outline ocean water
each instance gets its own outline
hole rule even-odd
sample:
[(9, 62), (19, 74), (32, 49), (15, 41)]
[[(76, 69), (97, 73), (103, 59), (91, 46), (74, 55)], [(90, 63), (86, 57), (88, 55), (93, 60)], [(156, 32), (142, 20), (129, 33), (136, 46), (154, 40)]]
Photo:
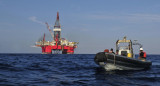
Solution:
[(95, 54), (84, 54), (64, 55), (60, 54), (54, 55), (55, 54), (50, 55), (42, 54), (0, 54), (0, 86), (140, 86), (160, 86), (160, 55), (148, 55), (148, 59), (152, 61), (152, 65), (150, 69), (146, 70), (136, 71), (105, 71), (105, 70), (94, 63), (94, 58)]

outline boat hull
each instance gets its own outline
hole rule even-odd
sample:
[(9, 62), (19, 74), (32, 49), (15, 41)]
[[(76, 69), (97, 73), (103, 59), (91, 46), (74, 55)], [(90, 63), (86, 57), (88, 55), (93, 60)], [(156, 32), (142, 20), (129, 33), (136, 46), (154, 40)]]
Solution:
[(151, 68), (149, 67), (153, 64), (152, 63), (151, 61), (143, 61), (133, 58), (129, 58), (125, 56), (122, 56), (109, 53), (101, 52), (99, 53), (97, 53), (94, 59), (95, 63), (101, 66), (102, 67), (103, 67), (108, 70), (139, 70), (146, 69)]

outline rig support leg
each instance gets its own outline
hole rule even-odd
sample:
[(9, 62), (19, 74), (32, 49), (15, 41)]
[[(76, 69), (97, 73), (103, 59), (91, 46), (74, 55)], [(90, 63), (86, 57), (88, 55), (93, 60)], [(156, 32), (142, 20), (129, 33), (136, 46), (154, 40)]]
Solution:
[(42, 54), (52, 54), (52, 51), (51, 46), (45, 46), (41, 47), (42, 49)]

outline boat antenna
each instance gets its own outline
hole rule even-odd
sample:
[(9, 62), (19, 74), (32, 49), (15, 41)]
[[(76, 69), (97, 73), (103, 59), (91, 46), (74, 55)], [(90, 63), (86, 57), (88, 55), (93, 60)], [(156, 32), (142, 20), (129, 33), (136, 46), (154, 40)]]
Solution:
[(134, 40), (133, 45), (139, 45), (140, 49), (141, 47), (142, 49), (143, 45), (137, 42), (139, 40)]

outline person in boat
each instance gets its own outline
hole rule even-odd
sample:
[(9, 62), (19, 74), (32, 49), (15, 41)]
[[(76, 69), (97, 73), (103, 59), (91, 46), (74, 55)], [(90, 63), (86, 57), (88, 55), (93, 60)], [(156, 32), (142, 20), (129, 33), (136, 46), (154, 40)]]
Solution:
[(116, 50), (116, 55), (118, 55), (119, 50)]
[(113, 52), (113, 48), (111, 48), (109, 53), (111, 53), (116, 54)]
[(146, 52), (143, 51), (143, 48), (140, 48), (139, 58), (137, 58), (143, 61), (146, 61)]
[(110, 50), (106, 49), (103, 51), (109, 53), (109, 51)]

